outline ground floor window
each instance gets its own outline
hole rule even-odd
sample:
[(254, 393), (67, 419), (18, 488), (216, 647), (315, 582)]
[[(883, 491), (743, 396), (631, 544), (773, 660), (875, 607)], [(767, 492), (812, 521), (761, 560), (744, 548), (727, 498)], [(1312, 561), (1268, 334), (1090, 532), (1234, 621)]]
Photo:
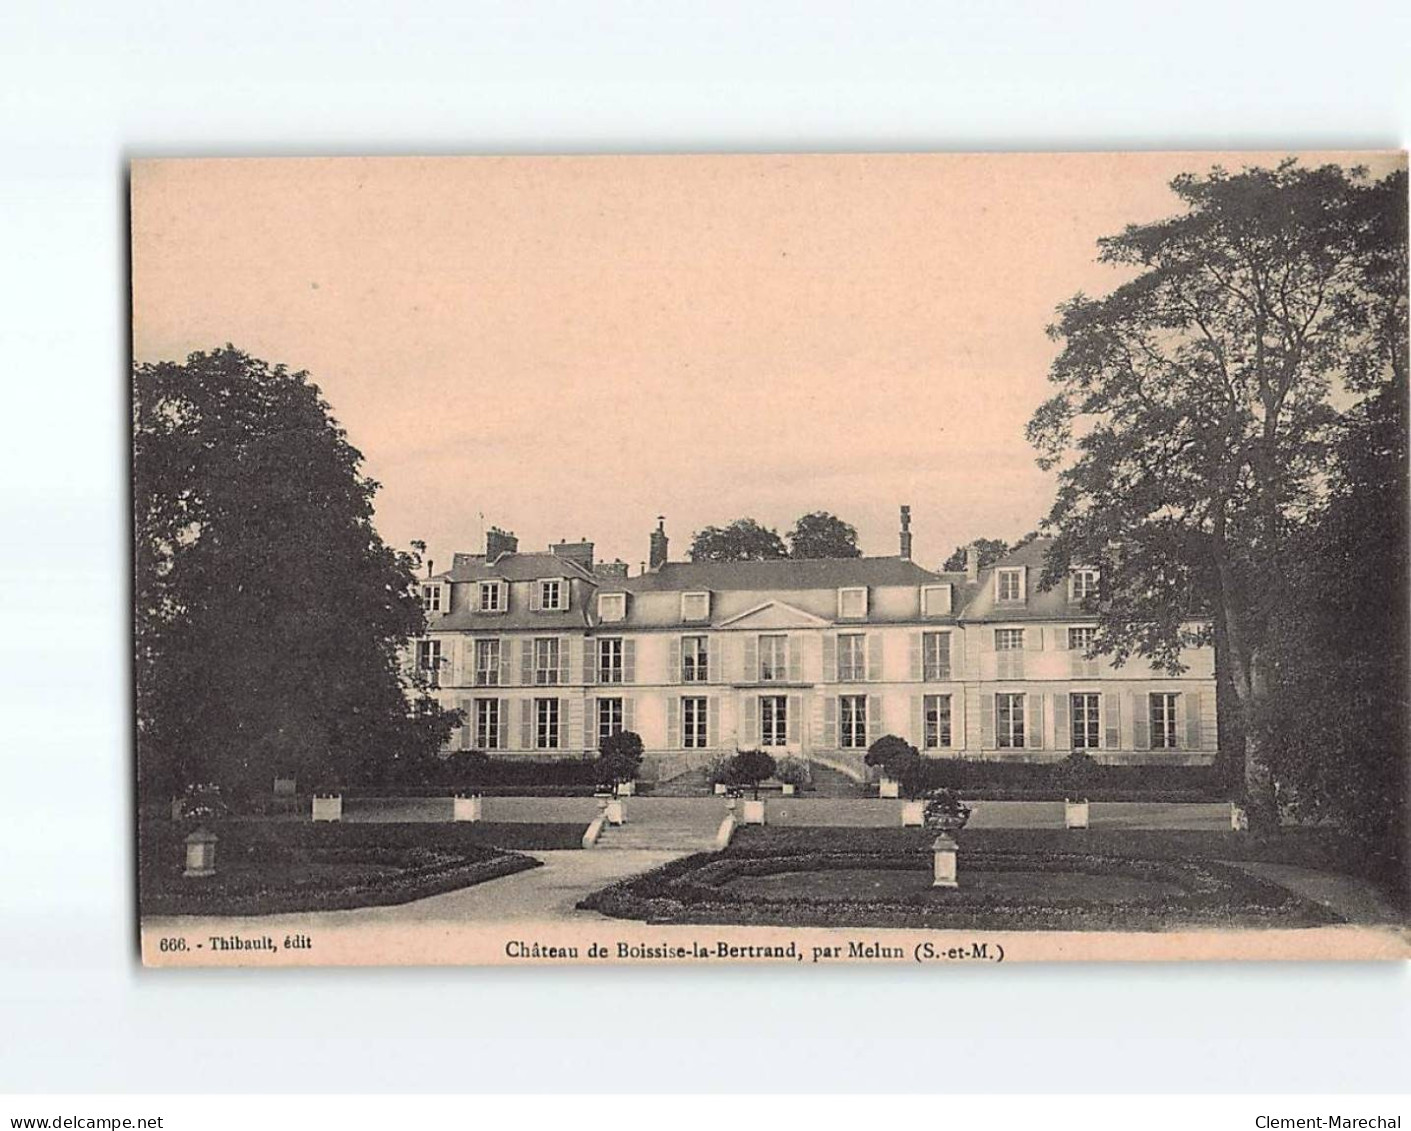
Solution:
[(623, 700), (619, 698), (598, 698), (597, 703), (597, 734), (599, 747), (609, 738), (623, 731)]
[(761, 745), (767, 747), (781, 747), (787, 745), (787, 696), (763, 696), (760, 700)]
[(839, 717), (840, 747), (845, 748), (861, 749), (867, 747), (867, 697), (860, 696), (843, 696), (839, 698)]
[(1023, 748), (1025, 744), (1025, 695), (1021, 693), (1001, 693), (996, 696), (996, 735), (998, 748)]
[(926, 749), (946, 748), (952, 746), (951, 727), (951, 695), (929, 695), (924, 697), (924, 729), (923, 742)]
[(537, 749), (557, 749), (560, 745), (560, 721), (559, 700), (555, 698), (540, 698), (535, 700), (535, 745)]
[(707, 701), (705, 697), (683, 697), (681, 701), (682, 709), (682, 743), (685, 748), (698, 749), (706, 747), (708, 742)]
[(500, 700), (496, 699), (476, 699), (475, 704), (474, 726), (475, 748), (479, 750), (489, 750), (502, 748)]
[(1071, 712), (1072, 746), (1073, 750), (1088, 750), (1097, 749), (1100, 744), (1100, 696), (1096, 693), (1075, 693), (1070, 696)]
[(1162, 693), (1150, 694), (1151, 745), (1153, 749), (1174, 749), (1178, 747), (1176, 714), (1177, 708), (1177, 693)]

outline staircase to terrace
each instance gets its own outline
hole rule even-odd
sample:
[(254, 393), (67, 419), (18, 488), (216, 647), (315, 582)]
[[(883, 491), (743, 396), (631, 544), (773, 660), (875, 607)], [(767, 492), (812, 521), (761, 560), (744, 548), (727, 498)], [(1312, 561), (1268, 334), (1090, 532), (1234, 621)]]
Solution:
[(594, 849), (630, 849), (660, 851), (696, 852), (713, 850), (718, 829), (727, 811), (723, 798), (718, 805), (698, 798), (691, 799), (653, 796), (622, 799), (627, 823), (621, 826), (604, 825)]

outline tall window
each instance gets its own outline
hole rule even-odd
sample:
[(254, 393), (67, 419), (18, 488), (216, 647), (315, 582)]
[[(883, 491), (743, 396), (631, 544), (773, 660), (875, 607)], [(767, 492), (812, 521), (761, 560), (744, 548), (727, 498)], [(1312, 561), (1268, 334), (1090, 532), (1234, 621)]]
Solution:
[(1023, 748), (1025, 744), (1025, 695), (1021, 693), (1002, 693), (996, 695), (996, 732), (997, 746), (1002, 749), (1013, 748)]
[(1162, 692), (1150, 694), (1151, 745), (1153, 749), (1176, 749), (1178, 745), (1176, 714), (1178, 694)]
[(1072, 600), (1080, 601), (1097, 595), (1098, 583), (1098, 571), (1094, 569), (1074, 569), (1070, 575), (1070, 588)]
[(541, 685), (550, 685), (559, 683), (559, 640), (555, 638), (535, 638), (534, 643), (535, 683)]
[(564, 583), (557, 579), (548, 579), (539, 581), (540, 599), (540, 607), (544, 610), (563, 610)]
[(479, 583), (480, 612), (500, 612), (504, 610), (504, 604), (501, 584), (496, 581)]
[(489, 640), (476, 640), (475, 645), (475, 683), (479, 686), (489, 686), (498, 685), (500, 681), (500, 642), (497, 638)]
[(416, 666), (423, 671), (433, 672), (439, 670), (441, 659), (441, 640), (419, 640), (416, 644)]
[(995, 651), (1018, 651), (1024, 649), (1024, 628), (1003, 628), (995, 630)]
[(492, 698), (475, 700), (475, 747), (481, 751), (502, 748), (501, 729), (500, 700)]
[(1092, 626), (1082, 626), (1080, 627), (1069, 627), (1068, 632), (1068, 650), (1085, 653), (1092, 647), (1096, 634), (1096, 628)]
[(765, 682), (787, 680), (787, 637), (783, 635), (764, 635), (759, 637), (759, 679)]
[(619, 638), (606, 638), (598, 640), (598, 656), (597, 677), (599, 683), (623, 683), (623, 641)]
[(607, 739), (623, 730), (623, 700), (619, 698), (598, 698), (597, 703), (597, 737), (600, 746)]
[(560, 733), (559, 702), (558, 698), (539, 698), (534, 701), (535, 705), (535, 745), (537, 749), (558, 749), (560, 745)]
[(997, 572), (996, 579), (996, 600), (1001, 601), (1019, 601), (1023, 599), (1023, 574), (1021, 569), (1002, 569)]
[(760, 721), (761, 745), (767, 747), (781, 747), (787, 745), (787, 696), (761, 696), (760, 701)]
[(946, 632), (929, 632), (922, 635), (923, 651), (923, 679), (927, 681), (942, 681), (951, 679), (950, 666), (950, 634)]
[(866, 663), (865, 650), (866, 638), (864, 634), (845, 634), (839, 636), (837, 658), (838, 680), (843, 682), (864, 680), (866, 676)]
[(933, 749), (950, 747), (952, 743), (951, 732), (951, 695), (926, 695), (923, 702), (924, 720), (923, 744), (925, 749)]
[(1071, 708), (1071, 722), (1072, 748), (1076, 750), (1092, 750), (1100, 747), (1100, 697), (1098, 693), (1073, 693), (1070, 698)]
[(708, 647), (707, 638), (703, 636), (689, 636), (682, 639), (682, 671), (681, 675), (683, 682), (707, 682), (709, 677), (708, 664)]
[(681, 701), (682, 711), (682, 740), (684, 748), (697, 749), (707, 748), (708, 743), (707, 699), (703, 697), (683, 697)]
[(858, 695), (839, 697), (839, 730), (840, 746), (844, 748), (861, 749), (867, 747), (867, 696)]

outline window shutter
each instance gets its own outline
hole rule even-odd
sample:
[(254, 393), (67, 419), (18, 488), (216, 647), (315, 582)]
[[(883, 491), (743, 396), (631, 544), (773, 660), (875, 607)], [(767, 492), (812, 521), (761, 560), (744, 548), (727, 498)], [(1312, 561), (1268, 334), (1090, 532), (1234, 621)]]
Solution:
[(521, 702), (520, 748), (524, 750), (534, 750), (534, 704), (532, 700), (526, 699)]
[(1150, 696), (1140, 696), (1136, 693), (1131, 693), (1129, 700), (1132, 708), (1133, 732), (1133, 744), (1135, 750), (1145, 750), (1150, 748)]
[[(787, 645), (787, 668), (789, 681), (793, 683), (802, 683), (802, 665), (803, 637), (797, 634), (788, 636)], [(792, 707), (788, 725), (792, 731), (794, 725)]]
[(529, 607), (531, 611), (540, 611), (541, 605), (541, 588), (540, 584), (537, 580), (530, 582)]
[(511, 728), (510, 718), (511, 702), (508, 698), (499, 698), (498, 703), (498, 715), (492, 736), (494, 749), (506, 749), (509, 745), (509, 735)]
[[(823, 666), (822, 679), (826, 682), (837, 682), (837, 639), (836, 634), (828, 633), (823, 635)], [(836, 741), (832, 745), (836, 746)]]
[(497, 640), (499, 647), (498, 661), (499, 665), (499, 679), (501, 684), (507, 686), (512, 685), (513, 667), (511, 653), (512, 641), (508, 639)]
[(1019, 599), (1022, 601), (1027, 601), (1027, 580), (1028, 566), (1020, 567)]
[(570, 676), (570, 655), (571, 647), (570, 638), (560, 638), (558, 652), (558, 682), (562, 685), (568, 684)]
[(1025, 744), (1027, 748), (1043, 748), (1043, 698), (1041, 694), (1032, 693), (1025, 696), (1026, 719)]
[[(713, 637), (707, 637), (707, 669), (708, 681), (712, 683), (726, 683), (724, 639)], [(674, 667), (676, 681), (680, 679), (681, 667), (679, 651), (680, 643), (678, 639), (676, 661)]]
[(743, 734), (745, 747), (751, 747), (757, 746), (760, 740), (759, 727), (759, 701), (757, 696), (750, 695), (743, 698), (742, 703), (744, 719)]
[(1043, 630), (1042, 626), (1035, 625), (1025, 630), (1024, 639), (1026, 650), (1039, 651), (1043, 651)]
[(571, 608), (572, 600), (572, 591), (573, 587), (571, 579), (566, 578), (560, 581), (559, 590), (559, 609), (562, 611), (567, 611)]
[(1060, 693), (1054, 693), (1051, 698), (1051, 708), (1054, 722), (1055, 740), (1055, 748), (1061, 751), (1071, 749), (1072, 743), (1070, 732), (1070, 705), (1067, 695)]
[[(683, 681), (683, 643), (681, 638), (673, 637), (670, 643), (670, 667), (667, 682), (672, 683), (679, 683)], [(714, 678), (714, 664), (708, 660), (708, 672)]]
[(720, 701), (718, 696), (711, 696), (708, 700), (707, 734), (706, 739), (708, 746), (719, 747), (723, 745), (720, 724)]
[(909, 633), (909, 655), (910, 677), (912, 681), (921, 681), (923, 677), (922, 654), (922, 634), (918, 632)]
[(918, 749), (925, 749), (924, 698), (920, 695), (912, 695), (910, 702), (911, 729), (912, 741)]
[(866, 698), (866, 737), (869, 747), (881, 735), (881, 696), (871, 695)]
[(1186, 747), (1191, 750), (1200, 750), (1202, 746), (1202, 716), (1203, 704), (1201, 692), (1197, 690), (1189, 692), (1181, 698), (1186, 705), (1185, 732)]
[(559, 701), (557, 725), (557, 748), (563, 749), (568, 746), (571, 735), (569, 731), (571, 704), (569, 699), (560, 697)]
[(822, 748), (829, 750), (838, 749), (838, 702), (836, 697), (828, 696), (823, 701)]
[(744, 681), (750, 683), (758, 682), (759, 676), (758, 651), (758, 642), (755, 636), (746, 636), (744, 642)]
[(790, 746), (798, 746), (801, 742), (801, 730), (803, 703), (802, 696), (796, 695), (790, 695), (787, 701), (787, 741)]
[(624, 639), (622, 646), (623, 650), (623, 681), (628, 684), (636, 683), (635, 639)]
[(1120, 747), (1120, 703), (1119, 696), (1115, 693), (1105, 693), (1102, 697), (1102, 707), (1104, 734), (1104, 747), (1108, 749), (1116, 749)]
[(667, 698), (666, 728), (665, 745), (667, 749), (676, 749), (684, 746), (682, 733), (681, 702), (679, 698), (673, 695)]
[(981, 695), (981, 744), (983, 749), (995, 749), (996, 712), (996, 703), (994, 694), (986, 694)]
[(473, 700), (464, 698), (457, 701), (457, 707), (462, 711), (464, 716), (459, 731), (459, 742), (452, 745), (461, 750), (473, 749), (475, 716)]
[(532, 638), (525, 638), (520, 641), (521, 647), (521, 683), (525, 686), (531, 686), (534, 681), (534, 642)]
[(624, 730), (636, 733), (635, 708), (635, 699), (631, 697), (624, 697), (622, 701), (622, 725)]
[(883, 677), (883, 660), (882, 637), (878, 631), (867, 635), (867, 680), (872, 681), (880, 681)]
[(591, 718), (587, 721), (586, 736), (586, 748), (591, 751), (597, 750), (599, 745), (599, 734), (598, 721), (601, 716), (601, 698), (594, 697), (589, 700), (591, 712)]
[(948, 679), (954, 681), (962, 678), (961, 667), (961, 662), (963, 654), (960, 649), (962, 638), (962, 633), (958, 630), (946, 633), (947, 673)]
[(563, 707), (567, 706), (568, 731), (567, 746), (571, 751), (581, 751), (586, 749), (585, 734), (585, 702), (580, 696), (561, 701), (561, 720), (563, 716)]
[(1175, 745), (1179, 747), (1186, 744), (1187, 712), (1186, 694), (1177, 694), (1175, 704), (1176, 712), (1175, 725)]
[(585, 638), (583, 642), (583, 656), (584, 682), (590, 685), (597, 683), (598, 679), (597, 664), (598, 641), (592, 638)]

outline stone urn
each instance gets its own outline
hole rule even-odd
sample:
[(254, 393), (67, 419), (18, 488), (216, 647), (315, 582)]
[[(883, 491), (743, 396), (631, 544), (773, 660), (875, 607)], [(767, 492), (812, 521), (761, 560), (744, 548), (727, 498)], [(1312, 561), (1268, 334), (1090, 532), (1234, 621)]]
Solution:
[(972, 810), (953, 793), (947, 790), (941, 790), (927, 796), (923, 813), (924, 825), (937, 833), (933, 846), (933, 887), (948, 888), (958, 887), (958, 870), (957, 865), (958, 847), (956, 836), (968, 821)]

